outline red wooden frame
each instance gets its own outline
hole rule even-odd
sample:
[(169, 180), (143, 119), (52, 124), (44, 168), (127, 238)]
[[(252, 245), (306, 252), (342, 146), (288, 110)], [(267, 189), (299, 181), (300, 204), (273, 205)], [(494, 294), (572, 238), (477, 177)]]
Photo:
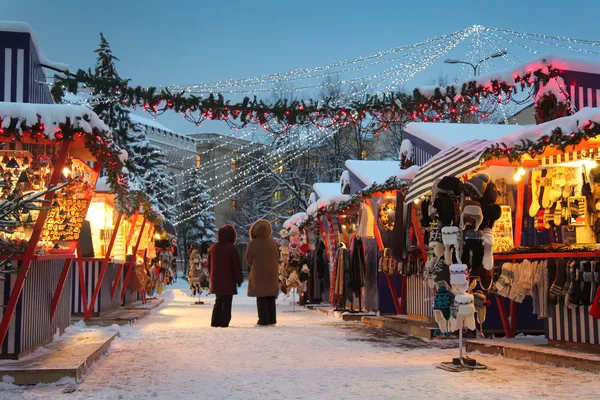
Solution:
[(144, 230), (147, 219), (144, 216), (138, 237), (136, 243), (132, 252), (132, 258), (128, 264), (128, 268), (127, 273), (123, 282), (123, 286), (121, 292), (121, 300), (123, 302), (126, 291), (128, 282), (131, 277), (131, 273), (136, 262), (137, 253), (141, 239), (143, 235)]
[[(49, 213), (49, 209), (44, 209), (39, 212), (30, 240), (27, 245), (20, 267), (22, 270), (17, 276), (6, 308), (4, 311), (0, 325), (0, 345), (4, 342), (7, 333), (19, 299), (34, 256), (35, 249), (42, 235), (43, 228), (47, 219)], [(48, 183), (48, 187), (53, 187), (57, 185), (62, 175), (62, 171), (66, 163), (71, 146), (73, 142), (69, 140), (63, 140), (60, 145), (60, 149), (54, 164), (54, 169)], [(50, 192), (45, 195), (44, 200), (50, 202), (54, 197), (54, 192)]]
[[(101, 287), (111, 256), (112, 251), (118, 232), (122, 218), (123, 214), (119, 211), (113, 230), (105, 256), (102, 262), (100, 272), (89, 304), (86, 309), (84, 304), (84, 320), (89, 320), (92, 316), (94, 304), (98, 297)], [(117, 274), (116, 281), (118, 281), (119, 277)]]

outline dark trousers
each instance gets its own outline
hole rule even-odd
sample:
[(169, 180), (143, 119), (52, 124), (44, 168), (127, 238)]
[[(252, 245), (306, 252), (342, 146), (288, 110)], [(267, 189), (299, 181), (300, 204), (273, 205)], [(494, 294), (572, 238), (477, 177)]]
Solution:
[(275, 305), (276, 296), (268, 296), (266, 297), (257, 297), (257, 307), (259, 320), (258, 321), (258, 325), (269, 325), (276, 324), (276, 303)]
[(216, 300), (213, 309), (211, 324), (212, 327), (228, 327), (231, 319), (231, 312), (233, 295), (216, 295)]

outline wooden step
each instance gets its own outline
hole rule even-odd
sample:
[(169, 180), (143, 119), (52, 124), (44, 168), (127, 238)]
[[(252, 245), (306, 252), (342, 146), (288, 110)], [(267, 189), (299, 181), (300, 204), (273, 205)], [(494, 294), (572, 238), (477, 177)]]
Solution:
[(71, 378), (75, 383), (80, 382), (91, 365), (107, 352), (113, 340), (118, 336), (118, 332), (92, 331), (69, 334), (49, 344), (29, 355), (19, 360), (0, 360), (0, 374), (5, 382), (9, 382), (18, 385), (30, 385), (42, 383), (53, 383), (65, 378)]
[(388, 316), (384, 317), (378, 316), (366, 316), (362, 318), (362, 322), (365, 324), (382, 329), (388, 329), (403, 334), (416, 336), (431, 339), (435, 337), (434, 334), (437, 329), (437, 325), (429, 323), (425, 321), (420, 321), (412, 320), (406, 317), (400, 316)]

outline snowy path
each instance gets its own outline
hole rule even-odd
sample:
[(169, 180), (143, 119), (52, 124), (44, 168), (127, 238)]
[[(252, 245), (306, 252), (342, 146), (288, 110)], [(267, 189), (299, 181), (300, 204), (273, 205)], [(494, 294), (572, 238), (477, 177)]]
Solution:
[(493, 357), (477, 356), (493, 370), (467, 373), (451, 373), (436, 369), (433, 365), (456, 355), (456, 350), (437, 347), (415, 338), (388, 337), (359, 323), (343, 323), (315, 312), (281, 313), (288, 305), (279, 305), (278, 326), (274, 328), (255, 327), (256, 319), (254, 300), (241, 295), (235, 297), (232, 326), (226, 329), (210, 328), (209, 323), (212, 298), (205, 299), (207, 305), (193, 307), (185, 289), (186, 281), (180, 280), (179, 287), (165, 291), (166, 304), (153, 311), (150, 317), (132, 326), (120, 328), (121, 336), (113, 345), (111, 352), (95, 365), (82, 383), (21, 388), (0, 383), (0, 399), (246, 399), (416, 399), (449, 398), (454, 400), (479, 398), (494, 399), (571, 398), (588, 399), (597, 398), (598, 375)]

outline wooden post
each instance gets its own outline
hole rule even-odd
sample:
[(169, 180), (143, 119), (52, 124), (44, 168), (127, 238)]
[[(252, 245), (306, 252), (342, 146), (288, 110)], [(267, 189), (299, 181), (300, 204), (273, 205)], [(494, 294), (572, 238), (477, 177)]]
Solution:
[[(20, 267), (22, 271), (18, 274), (11, 292), (10, 297), (0, 323), (0, 346), (4, 342), (7, 333), (19, 299), (23, 289), (25, 280), (34, 257), (34, 253), (42, 234), (43, 229), (49, 213), (49, 209), (44, 209), (39, 212), (30, 240), (27, 245)], [(73, 141), (67, 140), (63, 140), (56, 160), (52, 174), (48, 183), (48, 188), (53, 187), (58, 184), (69, 153)], [(47, 202), (51, 202), (54, 197), (54, 192), (48, 192), (43, 199)]]
[(61, 274), (51, 301), (51, 305), (50, 322), (52, 322), (58, 305), (59, 300), (63, 290), (72, 262), (72, 258), (67, 258), (64, 263)]
[(82, 303), (83, 303), (84, 315), (87, 311), (87, 292), (85, 282), (85, 275), (82, 257), (82, 251), (79, 242), (77, 242), (77, 261), (80, 287)]
[[(111, 258), (111, 254), (118, 232), (123, 214), (119, 211), (113, 230), (105, 256), (102, 263), (98, 279), (91, 298), (89, 306), (87, 309), (84, 306), (84, 320), (88, 320), (91, 318), (93, 310), (93, 305), (98, 297), (105, 274), (107, 269), (108, 263)], [(117, 274), (116, 281), (118, 282), (119, 277)]]
[(132, 258), (129, 263), (127, 273), (123, 282), (123, 287), (121, 291), (121, 301), (123, 301), (129, 279), (130, 279), (134, 264), (135, 265), (137, 252), (143, 233), (146, 222), (146, 217), (144, 217), (138, 237), (135, 246), (134, 246)]
[[(126, 253), (127, 252), (134, 232), (138, 216), (139, 216), (139, 210), (136, 210), (136, 212), (134, 215), (131, 227), (130, 228), (125, 246)], [(120, 264), (117, 273), (115, 281), (113, 282), (113, 286), (111, 292), (111, 299), (114, 299), (116, 292), (120, 276), (121, 276), (124, 266), (124, 264)]]
[(513, 300), (511, 298), (510, 303), (510, 319), (511, 337), (515, 337), (516, 335), (517, 322), (516, 319), (517, 315), (517, 311), (516, 309), (517, 303)]
[(503, 299), (496, 297), (496, 301), (498, 308), (501, 320), (505, 334), (506, 338), (512, 338), (512, 330), (510, 326), (510, 324), (506, 315), (505, 305)]
[(524, 176), (518, 183), (516, 208), (514, 242), (514, 246), (517, 247), (521, 246), (522, 240), (522, 233), (524, 210), (525, 206), (524, 202), (525, 188), (525, 181)]

